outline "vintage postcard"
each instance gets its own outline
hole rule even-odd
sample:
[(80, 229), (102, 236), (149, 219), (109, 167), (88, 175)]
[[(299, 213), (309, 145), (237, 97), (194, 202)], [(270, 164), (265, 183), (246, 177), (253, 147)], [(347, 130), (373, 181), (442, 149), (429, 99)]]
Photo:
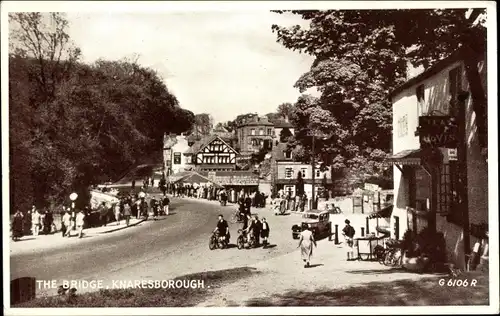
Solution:
[(7, 315), (268, 314), (439, 314), (452, 313), (491, 314), (499, 312), (498, 272), (498, 197), (496, 3), (485, 1), (448, 2), (416, 1), (335, 1), (319, 2), (225, 1), (105, 2), (83, 1), (2, 2), (2, 172), (4, 311)]

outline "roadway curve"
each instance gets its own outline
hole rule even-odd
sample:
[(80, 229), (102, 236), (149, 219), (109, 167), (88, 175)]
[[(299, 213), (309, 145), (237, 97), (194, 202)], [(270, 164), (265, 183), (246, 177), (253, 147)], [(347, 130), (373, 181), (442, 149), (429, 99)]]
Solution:
[[(213, 203), (193, 200), (174, 200), (172, 204), (172, 215), (157, 221), (149, 221), (132, 228), (113, 233), (81, 240), (77, 245), (64, 246), (11, 256), (11, 279), (29, 276), (41, 280), (102, 280), (106, 284), (110, 284), (111, 280), (132, 280), (143, 279), (164, 280), (191, 273), (245, 266), (288, 253), (296, 249), (297, 242), (291, 239), (291, 224), (300, 219), (294, 216), (273, 216), (269, 210), (259, 210), (260, 216), (266, 216), (271, 228), (271, 243), (277, 246), (267, 249), (239, 250), (235, 247), (230, 249), (209, 251), (208, 246), (208, 239), (215, 226), (218, 214), (222, 213), (228, 219), (235, 210), (234, 206), (221, 207)], [(230, 224), (231, 243), (235, 244), (238, 228), (235, 224)], [(53, 294), (55, 290), (37, 290), (37, 294)]]

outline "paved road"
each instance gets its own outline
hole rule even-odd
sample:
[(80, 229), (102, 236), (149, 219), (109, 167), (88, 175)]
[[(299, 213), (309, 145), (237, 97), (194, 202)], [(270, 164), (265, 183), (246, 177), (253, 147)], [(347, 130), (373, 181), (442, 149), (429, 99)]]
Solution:
[[(216, 223), (218, 214), (222, 213), (227, 219), (235, 211), (234, 206), (221, 207), (207, 202), (184, 200), (174, 200), (172, 204), (172, 215), (156, 222), (149, 221), (138, 226), (104, 236), (98, 236), (82, 240), (79, 244), (45, 250), (41, 252), (15, 255), (11, 255), (11, 279), (28, 276), (43, 280), (102, 280), (106, 284), (110, 284), (111, 280), (130, 280), (145, 279), (164, 280), (183, 275), (198, 272), (245, 266), (288, 253), (296, 249), (296, 242), (291, 239), (290, 224), (300, 219), (295, 216), (273, 216), (269, 210), (256, 211), (262, 216), (266, 216), (271, 228), (271, 243), (277, 246), (267, 249), (239, 250), (235, 247), (230, 249), (209, 251), (208, 246), (208, 239)], [(231, 243), (235, 243), (238, 227), (231, 225)], [(38, 294), (51, 294), (55, 290), (38, 290)]]

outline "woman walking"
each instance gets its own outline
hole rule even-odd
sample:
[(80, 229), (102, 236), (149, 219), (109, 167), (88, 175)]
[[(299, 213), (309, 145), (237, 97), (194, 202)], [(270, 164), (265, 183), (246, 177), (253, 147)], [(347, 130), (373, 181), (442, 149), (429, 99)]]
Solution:
[(114, 211), (115, 219), (117, 223), (118, 227), (120, 225), (120, 221), (121, 209), (120, 204), (121, 203), (117, 202), (114, 207)]
[(318, 246), (317, 245), (313, 235), (310, 229), (308, 224), (303, 224), (302, 227), (303, 231), (301, 232), (300, 237), (298, 248), (300, 247), (301, 249), (301, 257), (304, 262), (305, 263), (304, 268), (308, 268), (310, 265), (310, 259), (312, 255), (313, 251), (313, 244), (316, 248)]

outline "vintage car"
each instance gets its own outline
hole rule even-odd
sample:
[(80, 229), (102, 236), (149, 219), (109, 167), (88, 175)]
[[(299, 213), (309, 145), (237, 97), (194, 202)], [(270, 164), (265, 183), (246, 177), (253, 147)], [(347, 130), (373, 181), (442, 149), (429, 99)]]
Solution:
[(292, 225), (292, 235), (293, 239), (298, 239), (300, 234), (302, 230), (302, 224), (308, 224), (311, 228), (315, 239), (319, 239), (323, 237), (327, 237), (330, 239), (332, 234), (331, 229), (331, 222), (329, 219), (330, 214), (328, 210), (314, 210), (305, 211), (302, 217), (302, 223), (299, 225)]

